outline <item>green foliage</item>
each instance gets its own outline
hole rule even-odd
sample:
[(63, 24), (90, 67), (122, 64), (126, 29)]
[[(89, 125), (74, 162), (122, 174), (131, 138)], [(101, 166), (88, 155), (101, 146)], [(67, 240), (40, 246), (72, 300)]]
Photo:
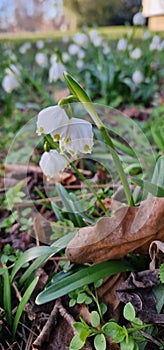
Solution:
[(108, 261), (110, 262), (105, 262), (88, 267), (84, 266), (78, 271), (69, 276), (63, 277), (63, 279), (58, 281), (54, 281), (49, 285), (37, 296), (36, 301), (37, 305), (43, 304), (60, 297), (69, 293), (76, 289), (88, 284), (92, 283), (98, 280), (107, 276), (113, 275), (119, 272), (125, 271), (132, 270), (132, 267), (125, 261), (112, 261)]
[[(105, 323), (106, 324), (101, 324), (101, 319), (99, 314), (96, 310), (91, 312), (91, 326), (89, 326), (81, 317), (79, 322), (74, 323), (74, 327), (78, 333), (72, 339), (70, 345), (69, 350), (77, 350), (81, 349), (84, 345), (88, 337), (94, 337), (94, 345), (96, 350), (106, 350), (106, 337), (110, 337), (113, 343), (120, 344), (120, 350), (139, 350), (139, 342), (145, 340), (143, 335), (141, 338), (142, 333), (141, 331), (146, 329), (150, 325), (145, 325), (140, 319), (136, 317), (134, 308), (130, 302), (125, 305), (123, 312), (125, 319), (131, 323), (131, 327), (126, 328), (125, 326), (120, 326), (117, 322), (112, 319)], [(162, 342), (158, 344), (163, 348)], [(153, 337), (150, 339), (153, 340)]]

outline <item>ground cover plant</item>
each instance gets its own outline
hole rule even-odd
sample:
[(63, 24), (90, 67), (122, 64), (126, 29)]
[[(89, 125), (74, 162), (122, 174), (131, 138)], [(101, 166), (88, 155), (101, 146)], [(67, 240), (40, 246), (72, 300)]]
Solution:
[(163, 87), (164, 73), (163, 69), (164, 43), (162, 36), (143, 29), (141, 37), (137, 37), (137, 27), (133, 27), (124, 36), (114, 40), (95, 29), (65, 36), (61, 39), (45, 38), (41, 40), (1, 41), (0, 103), (1, 113), (1, 125), (0, 130), (1, 142), (0, 197), (1, 211), (0, 298), (0, 343), (2, 349), (71, 349), (122, 349), (164, 349), (163, 317), (164, 273), (163, 265), (164, 205), (164, 190)]

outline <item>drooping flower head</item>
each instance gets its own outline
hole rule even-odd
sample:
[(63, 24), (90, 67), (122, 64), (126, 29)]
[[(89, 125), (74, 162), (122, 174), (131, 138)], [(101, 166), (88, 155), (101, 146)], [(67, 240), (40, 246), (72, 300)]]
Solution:
[(140, 26), (144, 26), (146, 22), (146, 19), (141, 12), (136, 13), (133, 17), (133, 25)]
[(67, 151), (68, 153), (73, 154), (79, 152), (86, 153), (90, 153), (93, 146), (93, 136), (92, 127), (91, 123), (82, 119), (77, 118), (73, 118), (69, 119), (64, 109), (58, 106), (53, 106), (44, 109), (38, 114), (37, 127), (37, 131), (38, 135), (45, 134), (50, 134), (54, 141), (59, 141), (59, 146), (61, 152)]
[(54, 177), (55, 174), (62, 172), (67, 165), (67, 162), (65, 158), (55, 150), (51, 150), (48, 152), (44, 152), (41, 157), (39, 164), (43, 172), (47, 178), (47, 180), (48, 180), (53, 177)]
[(18, 67), (13, 64), (11, 64), (10, 67), (5, 70), (5, 75), (2, 81), (2, 86), (4, 90), (8, 93), (11, 93), (13, 89), (14, 89), (20, 86), (19, 80), (18, 80), (20, 73), (20, 71)]

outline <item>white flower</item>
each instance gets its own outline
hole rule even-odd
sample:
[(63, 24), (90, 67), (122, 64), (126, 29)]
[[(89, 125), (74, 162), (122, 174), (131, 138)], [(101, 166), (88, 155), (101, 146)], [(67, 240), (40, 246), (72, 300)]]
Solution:
[(93, 138), (92, 125), (90, 122), (77, 118), (70, 118), (68, 122), (67, 126), (60, 128), (60, 138), (59, 143), (60, 149), (62, 152), (66, 151), (71, 154), (77, 153), (78, 152), (87, 153), (91, 153), (91, 152), (93, 145)]
[(65, 70), (66, 70), (64, 65), (62, 63), (58, 62), (54, 63), (53, 63), (49, 70), (49, 80), (50, 84), (51, 82), (64, 79), (63, 74)]
[(92, 42), (95, 47), (97, 47), (101, 46), (103, 41), (99, 34), (100, 33), (96, 30), (91, 30), (89, 34), (91, 42)]
[(38, 49), (42, 49), (44, 47), (44, 43), (43, 40), (39, 40), (36, 42), (36, 46)]
[(79, 70), (80, 69), (84, 66), (84, 64), (83, 60), (80, 59), (76, 61), (76, 66)]
[(88, 36), (86, 34), (78, 32), (79, 33), (74, 34), (72, 38), (72, 39), (77, 45), (81, 46), (86, 47), (86, 46), (88, 43)]
[(51, 135), (54, 141), (59, 141), (60, 152), (66, 151), (72, 155), (78, 152), (86, 153), (90, 153), (93, 146), (93, 138), (92, 125), (90, 122), (77, 118), (73, 118), (69, 119), (65, 111), (61, 107), (57, 106), (54, 106), (43, 109), (38, 115), (37, 126), (37, 132), (40, 136), (42, 133)]
[(70, 60), (70, 56), (67, 52), (63, 52), (62, 55), (62, 59), (64, 63), (66, 63)]
[(10, 67), (5, 70), (6, 75), (4, 77), (2, 81), (2, 86), (4, 90), (8, 93), (12, 92), (12, 90), (20, 86), (20, 84), (18, 80), (18, 78), (20, 74), (20, 70), (13, 64), (11, 64)]
[(160, 45), (160, 40), (161, 40), (160, 36), (156, 35), (155, 35), (152, 40), (152, 42), (151, 42), (149, 47), (150, 51), (158, 50), (158, 46)]
[(103, 43), (103, 53), (104, 55), (108, 55), (110, 52), (111, 51), (109, 45), (108, 47), (107, 43)]
[(26, 42), (19, 48), (19, 52), (22, 54), (25, 54), (27, 51), (28, 50), (31, 48), (31, 43), (30, 42)]
[(71, 55), (77, 55), (77, 54), (80, 49), (80, 47), (76, 44), (70, 44), (68, 47), (68, 53)]
[(143, 40), (146, 40), (150, 38), (151, 36), (151, 35), (150, 31), (146, 30), (145, 32), (144, 30)]
[(43, 68), (46, 68), (48, 65), (48, 61), (47, 54), (45, 53), (40, 52), (35, 55), (35, 60), (37, 64)]
[(140, 85), (144, 79), (144, 77), (141, 71), (137, 70), (133, 73), (132, 78), (133, 82), (137, 85)]
[(164, 40), (162, 40), (159, 44), (157, 48), (158, 51), (163, 51), (164, 49)]
[(127, 40), (123, 38), (119, 40), (117, 44), (117, 50), (120, 51), (125, 51), (127, 48)]
[(62, 172), (67, 165), (67, 162), (65, 158), (55, 150), (50, 150), (50, 152), (44, 152), (41, 157), (39, 164), (43, 172), (47, 178), (48, 180), (53, 177), (54, 177), (55, 174)]
[(83, 59), (85, 56), (85, 51), (81, 49), (80, 49), (77, 54), (79, 59)]
[(61, 107), (57, 106), (51, 106), (46, 108), (45, 108), (39, 112), (37, 122), (37, 131), (38, 135), (41, 135), (42, 133), (46, 134), (50, 134), (52, 132), (56, 129), (63, 126), (67, 125), (69, 120), (67, 115), (65, 111)]
[(57, 62), (57, 57), (56, 53), (55, 53), (51, 55), (50, 60), (51, 65), (52, 64)]
[(133, 59), (138, 59), (142, 56), (142, 52), (140, 48), (136, 48), (130, 53), (130, 57)]
[(95, 39), (96, 38), (98, 38), (96, 37), (100, 35), (99, 34), (97, 30), (95, 29), (94, 29), (90, 31), (89, 36), (91, 40), (91, 41)]
[(133, 17), (133, 25), (144, 26), (146, 22), (146, 19), (141, 12), (136, 13)]

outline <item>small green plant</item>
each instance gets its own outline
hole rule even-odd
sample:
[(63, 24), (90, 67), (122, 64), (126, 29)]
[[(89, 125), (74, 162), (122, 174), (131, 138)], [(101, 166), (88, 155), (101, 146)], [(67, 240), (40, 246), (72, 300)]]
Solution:
[[(139, 343), (146, 341), (145, 337), (141, 331), (144, 330), (151, 325), (144, 324), (136, 315), (135, 310), (132, 304), (129, 301), (125, 306), (123, 310), (123, 314), (125, 319), (129, 322), (130, 326), (127, 327), (118, 325), (116, 321), (112, 319), (105, 324), (101, 323), (101, 318), (99, 312), (92, 310), (90, 320), (91, 325), (88, 325), (81, 317), (79, 322), (75, 322), (74, 327), (77, 333), (72, 339), (70, 345), (69, 350), (80, 350), (85, 344), (88, 337), (94, 337), (94, 345), (96, 350), (106, 350), (106, 337), (109, 337), (115, 343), (120, 344), (120, 350), (139, 350)], [(160, 349), (163, 349), (164, 343), (159, 341), (158, 344)]]

